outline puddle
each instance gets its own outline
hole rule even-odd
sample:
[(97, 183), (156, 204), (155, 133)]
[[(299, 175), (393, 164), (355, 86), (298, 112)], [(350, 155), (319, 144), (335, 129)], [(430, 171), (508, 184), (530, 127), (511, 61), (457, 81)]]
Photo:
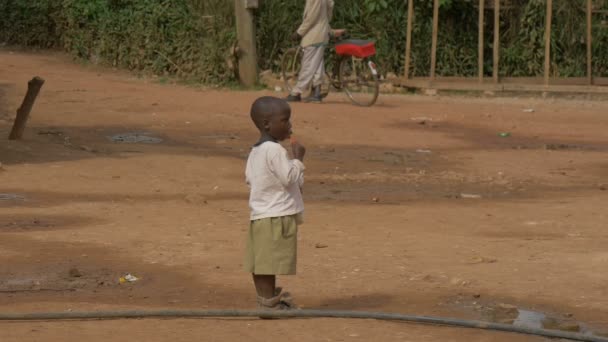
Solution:
[(505, 324), (510, 324), (514, 326), (525, 328), (555, 330), (581, 334), (594, 337), (605, 337), (604, 328), (600, 326), (590, 326), (574, 319), (571, 314), (563, 314), (531, 310), (526, 308), (520, 308), (514, 305), (484, 301), (469, 301), (461, 297), (453, 302), (454, 308), (460, 308), (470, 313), (474, 313), (477, 318), (483, 321)]
[(21, 195), (8, 193), (0, 193), (0, 201), (25, 201), (25, 197)]
[(143, 132), (131, 132), (127, 133), (119, 134), (107, 137), (110, 141), (114, 142), (125, 143), (137, 143), (156, 144), (161, 143), (164, 139), (147, 135), (149, 133)]
[(583, 334), (589, 336), (600, 336), (595, 334), (593, 330), (583, 323), (551, 316), (544, 313), (530, 310), (518, 309), (518, 317), (511, 323), (515, 326), (540, 329), (557, 330)]
[(513, 325), (515, 326), (532, 328), (539, 329), (543, 329), (543, 322), (546, 318), (546, 315), (542, 313), (528, 310), (518, 309), (518, 317), (514, 320)]

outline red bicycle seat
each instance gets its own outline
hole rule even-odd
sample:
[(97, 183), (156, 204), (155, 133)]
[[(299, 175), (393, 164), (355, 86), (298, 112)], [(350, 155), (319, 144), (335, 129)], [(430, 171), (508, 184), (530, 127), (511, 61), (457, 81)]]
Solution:
[(352, 56), (360, 58), (363, 58), (375, 55), (376, 53), (375, 42), (368, 40), (344, 40), (335, 45), (336, 54), (341, 55)]

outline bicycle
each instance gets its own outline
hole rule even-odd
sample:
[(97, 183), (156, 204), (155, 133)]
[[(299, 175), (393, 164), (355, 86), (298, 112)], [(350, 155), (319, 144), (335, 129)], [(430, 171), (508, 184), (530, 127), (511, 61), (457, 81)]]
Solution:
[[(344, 30), (334, 30), (334, 37), (330, 41), (329, 48), (335, 52), (326, 59), (326, 71), (321, 95), (324, 99), (329, 93), (332, 87), (338, 91), (343, 90), (353, 104), (360, 106), (372, 106), (377, 100), (379, 93), (379, 78), (376, 64), (372, 58), (376, 53), (374, 41), (347, 39), (343, 36)], [(283, 55), (281, 61), (281, 74), (284, 80), (287, 90), (291, 92), (297, 82), (302, 58), (302, 47), (298, 46), (288, 49)], [(327, 68), (328, 64), (333, 64), (332, 68)]]

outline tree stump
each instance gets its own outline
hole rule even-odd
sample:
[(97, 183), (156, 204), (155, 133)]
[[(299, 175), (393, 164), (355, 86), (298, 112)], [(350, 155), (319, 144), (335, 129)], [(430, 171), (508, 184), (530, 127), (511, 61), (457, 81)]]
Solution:
[(33, 107), (35, 101), (39, 93), (41, 88), (45, 81), (41, 78), (36, 76), (28, 82), (28, 89), (25, 97), (21, 105), (17, 111), (17, 115), (11, 131), (9, 136), (9, 140), (19, 140), (22, 136), (30, 113)]

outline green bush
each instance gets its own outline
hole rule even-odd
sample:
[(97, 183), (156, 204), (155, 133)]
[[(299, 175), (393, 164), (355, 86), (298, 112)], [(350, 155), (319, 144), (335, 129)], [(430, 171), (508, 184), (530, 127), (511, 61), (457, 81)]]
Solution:
[(45, 47), (61, 47), (80, 58), (96, 61), (134, 70), (143, 70), (165, 75), (175, 75), (181, 78), (205, 83), (224, 84), (234, 79), (234, 71), (229, 68), (226, 59), (229, 49), (235, 38), (233, 8), (223, 0), (38, 0), (0, 0), (1, 17), (0, 39), (11, 44)]
[(53, 15), (59, 11), (60, 5), (59, 1), (47, 0), (26, 1), (20, 0), (0, 0), (0, 42), (27, 46), (48, 47), (58, 46), (61, 34), (57, 29), (56, 21)]
[[(212, 84), (225, 84), (234, 80), (234, 72), (227, 62), (229, 50), (236, 40), (232, 0), (0, 0), (0, 42), (30, 46), (64, 48), (76, 57), (134, 70), (143, 70), (163, 75), (173, 75), (189, 80)], [(407, 0), (338, 0), (336, 5), (332, 27), (349, 29), (353, 38), (372, 39), (377, 42), (377, 61), (383, 73), (403, 74), (407, 17)], [(501, 12), (501, 29), (500, 76), (539, 76), (543, 73), (544, 45), (545, 0), (511, 0), (513, 6)], [(478, 13), (477, 0), (441, 0), (436, 71), (441, 76), (477, 76)], [(585, 0), (561, 0), (555, 3), (552, 33), (552, 70), (554, 76), (584, 76), (586, 71)], [(289, 38), (301, 21), (305, 0), (260, 0), (261, 6), (256, 12), (258, 53), (260, 68), (277, 70), (281, 54), (294, 43)], [(433, 0), (416, 0), (412, 40), (412, 73), (416, 76), (428, 76), (430, 67)], [(608, 31), (601, 15), (594, 15), (594, 76), (608, 76)], [(492, 75), (493, 13), (487, 10), (484, 26), (485, 75)], [(604, 1), (599, 9), (608, 10), (608, 1)]]

